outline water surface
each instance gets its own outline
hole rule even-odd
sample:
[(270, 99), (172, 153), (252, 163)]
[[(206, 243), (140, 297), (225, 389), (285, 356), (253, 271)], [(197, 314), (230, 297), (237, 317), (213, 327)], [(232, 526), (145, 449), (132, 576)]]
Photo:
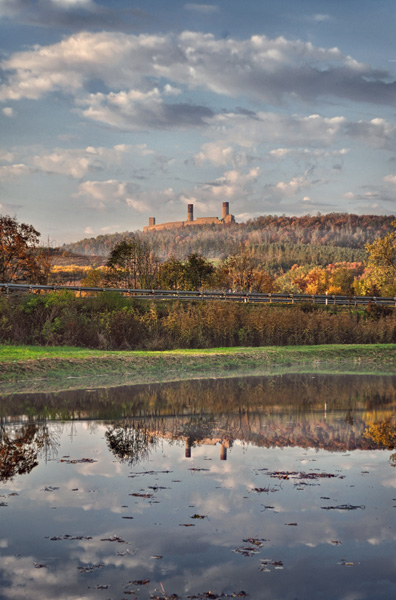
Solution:
[(6, 396), (0, 399), (1, 431), (0, 460), (0, 599), (7, 599), (170, 598), (335, 599), (392, 599), (396, 597), (396, 560), (394, 551), (396, 531), (396, 470), (392, 445), (396, 408), (396, 377), (286, 375), (270, 377), (201, 381), (48, 394)]

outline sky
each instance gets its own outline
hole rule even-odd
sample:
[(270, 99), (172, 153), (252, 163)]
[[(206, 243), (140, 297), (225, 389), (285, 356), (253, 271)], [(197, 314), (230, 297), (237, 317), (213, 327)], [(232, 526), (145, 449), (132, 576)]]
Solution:
[(220, 0), (212, 3), (169, 0), (0, 0), (0, 214), (14, 216), (21, 222), (32, 224), (52, 246), (109, 233), (139, 230), (154, 216), (158, 223), (186, 219), (187, 204), (194, 203), (194, 216), (221, 216), (221, 203), (226, 200), (239, 223), (263, 215), (297, 215), (339, 212), (362, 214), (396, 214), (396, 203), (396, 0)]

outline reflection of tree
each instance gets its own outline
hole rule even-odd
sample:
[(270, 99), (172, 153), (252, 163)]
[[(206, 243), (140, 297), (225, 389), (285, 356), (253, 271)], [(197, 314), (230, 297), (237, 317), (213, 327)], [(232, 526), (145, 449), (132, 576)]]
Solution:
[(32, 469), (38, 465), (38, 460), (39, 454), (43, 454), (47, 459), (50, 453), (55, 453), (58, 444), (54, 435), (49, 429), (47, 424), (28, 423), (16, 428), (6, 427), (1, 424), (0, 431), (0, 481), (11, 480), (14, 476), (29, 473)]
[(388, 418), (374, 423), (370, 423), (366, 430), (364, 434), (365, 437), (373, 440), (377, 444), (383, 447), (390, 449), (394, 449), (396, 446), (396, 425), (393, 423), (391, 418)]
[(108, 446), (112, 453), (123, 462), (127, 462), (132, 465), (137, 463), (143, 460), (147, 460), (150, 454), (150, 444), (155, 443), (155, 440), (150, 432), (144, 428), (139, 424), (135, 427), (133, 423), (126, 422), (109, 427), (105, 434)]
[[(390, 417), (381, 421), (369, 424), (364, 434), (365, 437), (373, 440), (377, 444), (382, 447), (392, 450), (396, 449), (396, 426)], [(396, 466), (396, 453), (393, 453), (390, 457), (393, 466)]]

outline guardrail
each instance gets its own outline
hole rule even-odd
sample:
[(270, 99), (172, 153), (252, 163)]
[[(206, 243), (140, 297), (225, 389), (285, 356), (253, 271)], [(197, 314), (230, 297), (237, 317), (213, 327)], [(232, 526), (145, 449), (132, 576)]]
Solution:
[(0, 287), (0, 292), (8, 294), (12, 292), (35, 293), (69, 290), (80, 294), (91, 293), (117, 293), (143, 300), (216, 300), (234, 302), (291, 304), (308, 303), (323, 305), (366, 306), (370, 304), (388, 306), (396, 306), (396, 297), (352, 296), (333, 295), (327, 294), (320, 295), (300, 294), (237, 292), (164, 290), (137, 289), (127, 288), (109, 288), (91, 287), (46, 285), (3, 283)]

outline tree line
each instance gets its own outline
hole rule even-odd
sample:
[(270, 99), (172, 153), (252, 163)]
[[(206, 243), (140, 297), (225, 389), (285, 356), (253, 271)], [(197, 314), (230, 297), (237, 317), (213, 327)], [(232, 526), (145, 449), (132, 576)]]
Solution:
[[(272, 293), (270, 292), (291, 293), (391, 296), (396, 296), (396, 220), (389, 229), (386, 224), (385, 234), (366, 244), (364, 250), (359, 249), (361, 260), (345, 260), (344, 248), (331, 246), (331, 253), (322, 252), (319, 261), (320, 251), (329, 247), (279, 242), (251, 246), (241, 243), (235, 247), (233, 252), (215, 261), (201, 254), (192, 251), (184, 260), (172, 255), (164, 260), (154, 251), (150, 238), (136, 233), (119, 242), (112, 248), (106, 264), (99, 268), (75, 270), (73, 276), (83, 275), (80, 280), (81, 285), (91, 287), (118, 287), (138, 289), (209, 290)], [(21, 224), (15, 218), (0, 217), (0, 282), (62, 283), (62, 271), (51, 270), (51, 253), (39, 246), (39, 234), (31, 225)], [(318, 216), (314, 220), (311, 216), (307, 222), (322, 227), (323, 219)], [(354, 225), (353, 214), (349, 220), (341, 219), (342, 227)], [(305, 257), (300, 263), (294, 261), (298, 255)], [(285, 222), (290, 225), (294, 219), (284, 217)], [(379, 222), (386, 223), (385, 218), (375, 217)], [(336, 227), (334, 219), (329, 221)]]
[(393, 216), (363, 215), (356, 215), (344, 213), (331, 213), (323, 215), (297, 217), (275, 216), (262, 216), (240, 224), (232, 224), (226, 227), (217, 225), (195, 226), (176, 229), (133, 234), (129, 232), (101, 235), (95, 238), (87, 238), (72, 244), (65, 245), (62, 249), (88, 255), (101, 255), (108, 256), (115, 245), (135, 235), (147, 240), (162, 261), (172, 257), (183, 261), (192, 253), (205, 256), (209, 259), (223, 259), (235, 253), (241, 245), (255, 251), (262, 259), (272, 245), (285, 245), (290, 248), (307, 245), (333, 247), (347, 251), (340, 260), (357, 261), (361, 255), (353, 251), (364, 250), (365, 245), (392, 231)]
[(294, 263), (288, 271), (274, 274), (255, 252), (248, 248), (241, 247), (233, 254), (215, 264), (203, 256), (194, 253), (189, 255), (185, 261), (172, 257), (162, 262), (155, 254), (147, 241), (136, 236), (127, 240), (122, 241), (113, 248), (105, 269), (92, 269), (82, 281), (83, 285), (95, 287), (109, 286), (138, 289), (213, 290), (270, 293), (294, 293), (347, 295), (396, 296), (396, 222), (394, 222), (394, 230), (383, 237), (366, 246), (367, 258), (366, 262), (336, 262), (323, 266), (312, 264), (299, 265)]

